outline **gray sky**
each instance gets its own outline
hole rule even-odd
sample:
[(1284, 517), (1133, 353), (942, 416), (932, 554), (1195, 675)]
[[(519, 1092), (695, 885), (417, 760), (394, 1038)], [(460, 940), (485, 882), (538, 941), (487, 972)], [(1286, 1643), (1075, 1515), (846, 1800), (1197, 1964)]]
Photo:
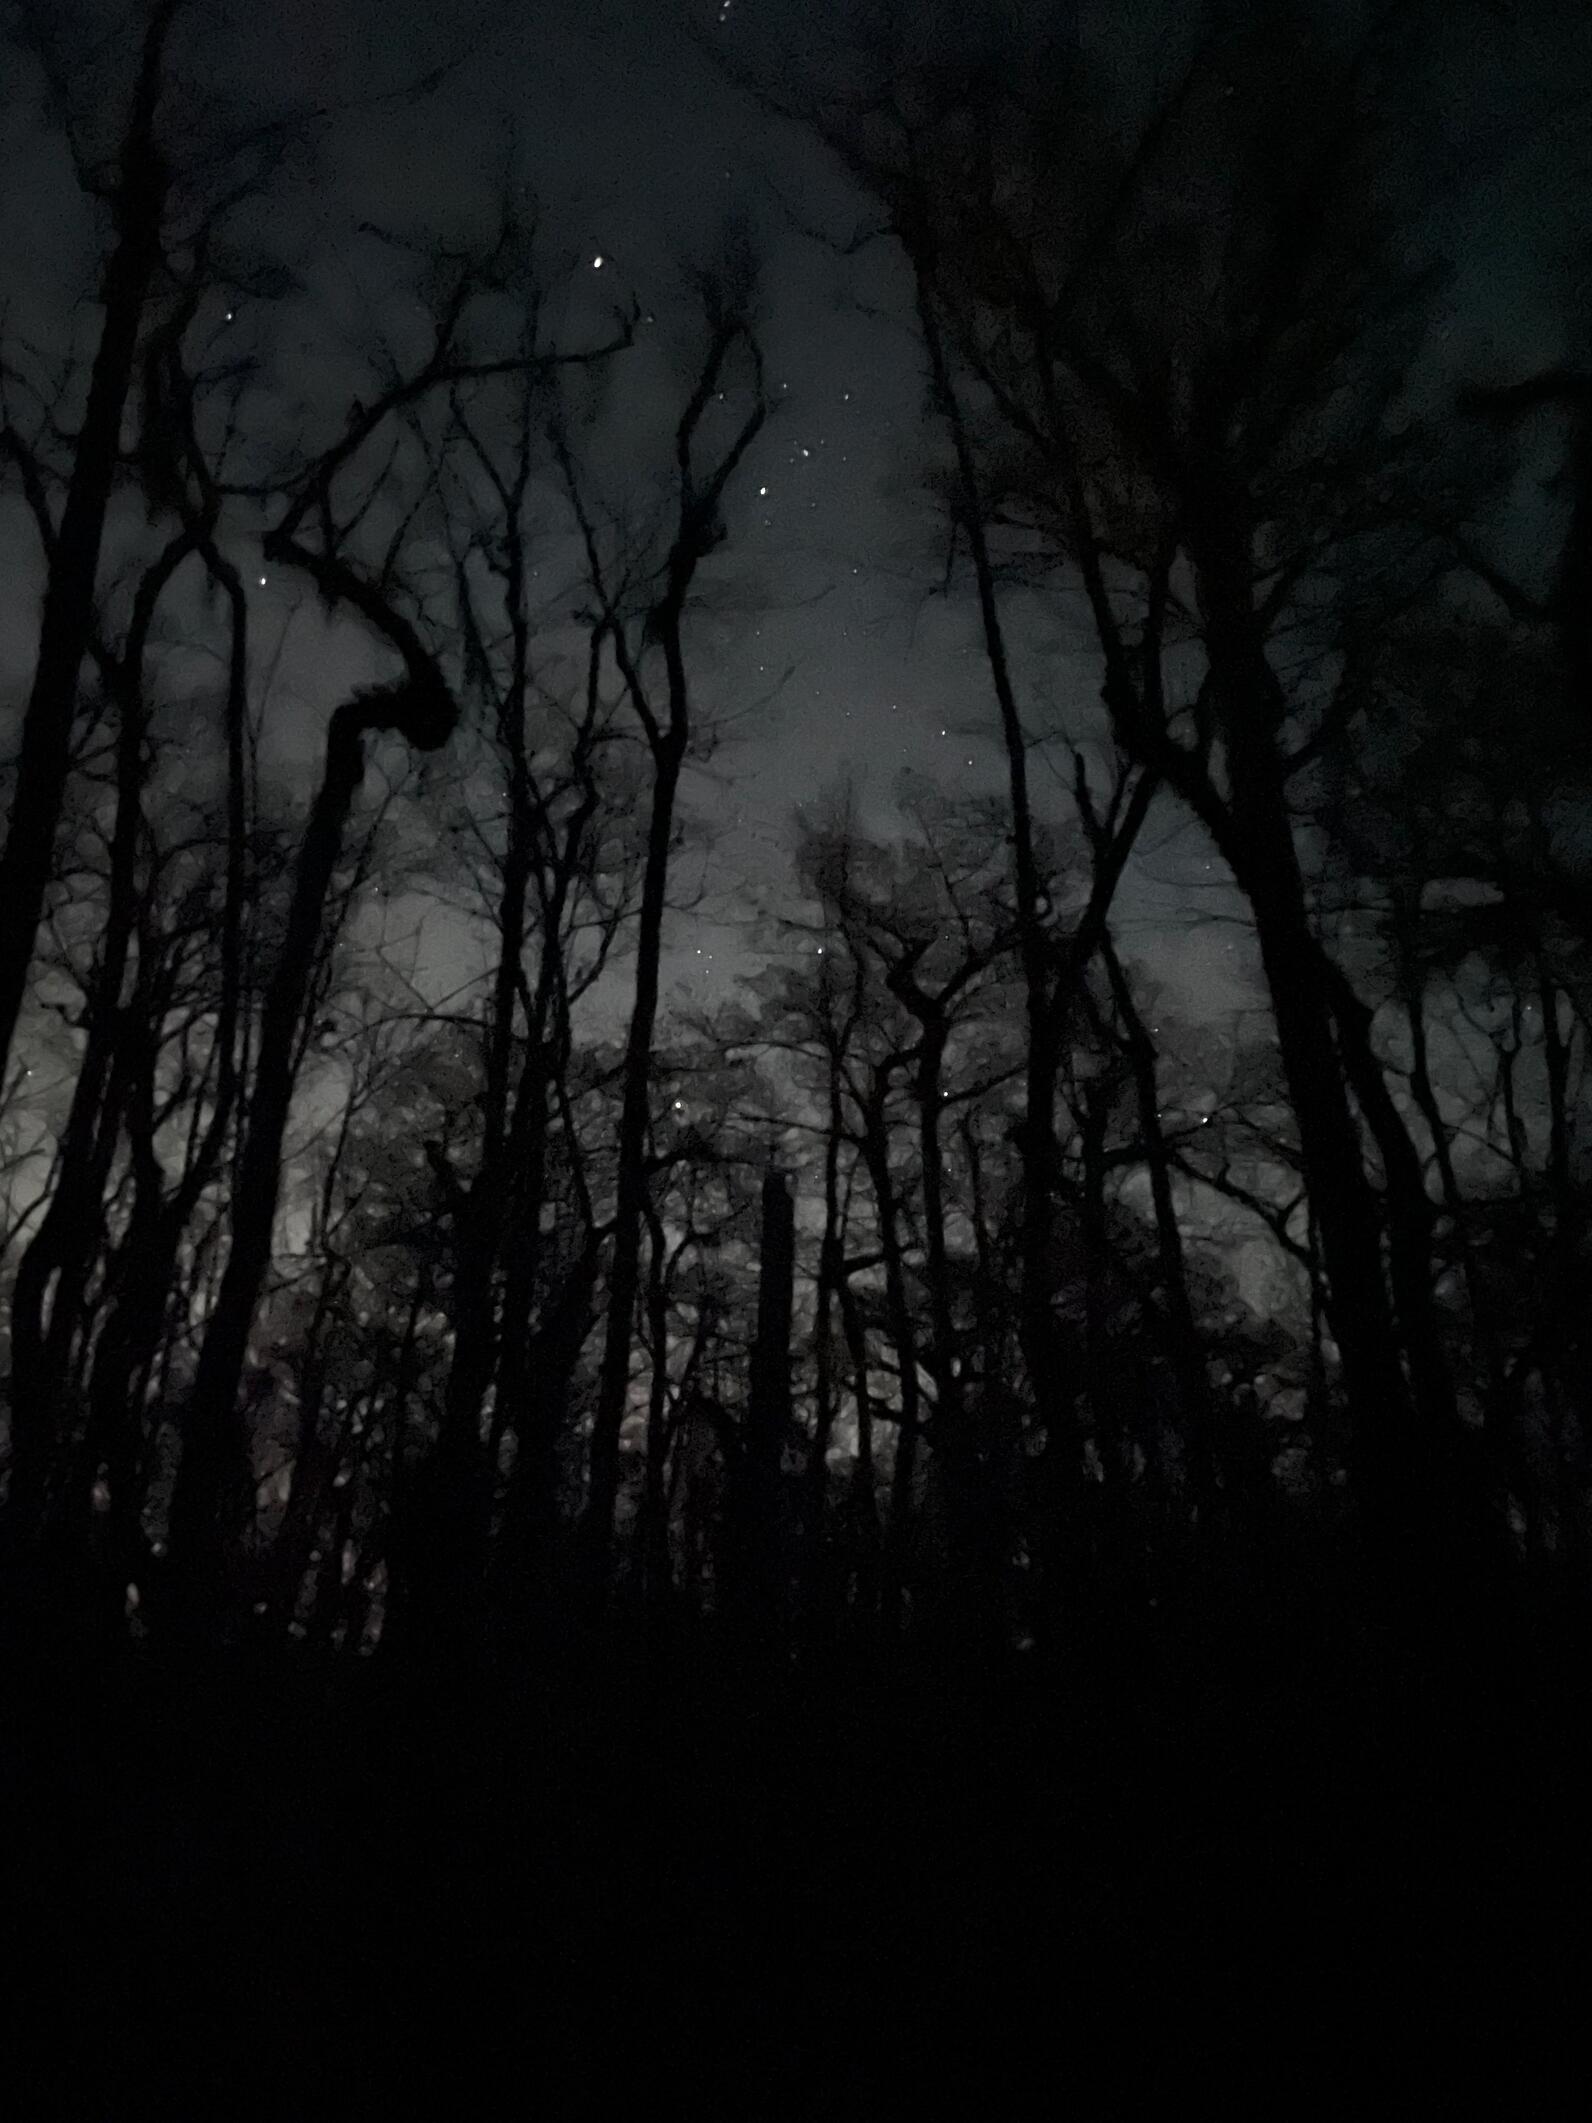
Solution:
[[(734, 735), (694, 799), (720, 829), (711, 901), (675, 927), (675, 967), (703, 995), (734, 967), (747, 890), (781, 874), (791, 809), (849, 771), (882, 813), (902, 768), (978, 791), (1000, 785), (993, 712), (970, 608), (935, 595), (935, 526), (910, 489), (920, 453), (920, 392), (903, 275), (876, 250), (848, 267), (796, 232), (791, 220), (847, 230), (858, 216), (844, 184), (810, 145), (751, 110), (705, 63), (681, 25), (685, 16), (725, 39), (782, 49), (821, 39), (839, 0), (713, 0), (696, 10), (665, 0), (543, 0), (535, 8), (462, 0), (440, 9), (411, 0), (222, 0), (196, 14), (202, 77), (254, 103), (366, 97), (449, 62), (454, 70), (421, 107), (392, 106), (338, 123), (316, 169), (285, 185), (274, 210), (286, 248), (325, 249), (351, 219), (465, 232), (487, 203), (509, 140), (545, 208), (549, 242), (605, 282), (663, 305), (681, 259), (704, 254), (726, 213), (748, 219), (764, 246), (768, 353), (782, 401), (732, 512), (731, 566), (763, 592), (762, 608), (732, 627), (718, 623), (703, 660), (705, 704), (733, 718)], [(1475, 48), (1449, 58), (1448, 102), (1457, 139), (1481, 126), (1493, 166), (1456, 237), (1455, 346), (1499, 365), (1557, 350), (1544, 268), (1574, 239), (1586, 157), (1563, 120), (1531, 145), (1513, 143), (1510, 75), (1497, 54)], [(1178, 933), (1219, 880), (1198, 837), (1157, 816), (1120, 908), (1126, 939), (1174, 988), (1178, 1005), (1203, 1015), (1237, 1001), (1244, 946), (1233, 929)], [(63, 157), (24, 113), (11, 112), (0, 135), (0, 274), (23, 292), (83, 284), (82, 218)], [(1018, 632), (1024, 670), (1086, 739), (1098, 725), (1094, 674), (1052, 616)], [(288, 755), (312, 753), (321, 718), (350, 666), (311, 633), (289, 655), (280, 742)], [(1525, 78), (1540, 87), (1572, 50), (1534, 20), (1501, 31)], [(1143, 53), (1149, 8), (1090, 9), (1097, 50)], [(0, 684), (20, 676), (26, 630), (0, 622)], [(28, 593), (13, 571), (0, 585), (14, 611)], [(261, 618), (283, 618), (271, 585)]]

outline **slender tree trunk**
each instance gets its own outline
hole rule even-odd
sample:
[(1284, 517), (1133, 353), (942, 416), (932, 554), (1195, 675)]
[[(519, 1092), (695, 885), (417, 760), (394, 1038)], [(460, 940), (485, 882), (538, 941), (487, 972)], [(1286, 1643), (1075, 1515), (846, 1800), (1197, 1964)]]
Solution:
[(104, 530), (118, 471), (123, 420), (129, 398), (146, 304), (162, 257), (162, 228), (170, 176), (154, 139), (166, 43), (180, 0), (158, 0), (149, 16), (115, 195), (116, 239), (99, 287), (102, 326), (63, 514), (49, 559), (35, 673), (23, 722), (10, 824), (0, 866), (0, 1079), (6, 1075), (51, 872), (68, 771), (81, 668), (90, 643)]
[(823, 1596), (823, 1559), (826, 1547), (830, 1476), (828, 1459), (836, 1412), (834, 1317), (841, 1279), (844, 1241), (841, 1216), (840, 1163), (843, 1133), (842, 1087), (839, 1051), (832, 1050), (828, 1059), (826, 1130), (823, 1163), (823, 1226), (820, 1239), (814, 1325), (815, 1413), (802, 1486), (802, 1608), (809, 1623), (818, 1620), (817, 1607)]
[(32, 1550), (69, 1499), (60, 1494), (59, 1477), (71, 1460), (74, 1425), (66, 1381), (76, 1335), (84, 1319), (92, 1265), (105, 1240), (105, 1188), (115, 1159), (126, 1070), (115, 1066), (113, 1022), (97, 1037), (91, 1014), (89, 1041), (62, 1140), (54, 1195), (18, 1265), (11, 1302), (12, 1473), (7, 1508), (7, 1545), (20, 1555)]
[(857, 1425), (857, 1451), (848, 1500), (845, 1531), (850, 1548), (850, 1567), (854, 1585), (853, 1612), (865, 1632), (879, 1619), (879, 1584), (880, 1540), (872, 1399), (865, 1327), (849, 1279), (842, 1278), (837, 1292), (852, 1373)]
[(525, 1640), (552, 1618), (551, 1596), (557, 1587), (555, 1544), (560, 1530), (559, 1447), (568, 1423), (577, 1366), (591, 1329), (593, 1305), (600, 1271), (600, 1246), (594, 1236), (532, 1338), (507, 1344), (506, 1360), (513, 1368), (507, 1375), (518, 1428), (516, 1459), (508, 1491), (498, 1562), (510, 1637)]
[(1264, 835), (1249, 893), (1285, 1072), (1298, 1127), (1306, 1181), (1315, 1205), (1326, 1271), (1329, 1314), (1350, 1401), (1357, 1475), (1366, 1506), (1386, 1525), (1406, 1520), (1413, 1505), (1413, 1420), (1383, 1268), (1383, 1230), (1338, 1063), (1331, 1016), (1312, 965), (1314, 942), (1307, 919), (1286, 818)]
[(1024, 1116), (1018, 1143), (1023, 1172), (1019, 1331), (1036, 1417), (1051, 1437), (1067, 1427), (1066, 1359), (1053, 1304), (1052, 1274), (1055, 1200), (1061, 1165), (1055, 1113), (1060, 1057), (1060, 1033), (1045, 926), (1044, 887), (1037, 854), (1027, 767), (1028, 740), (1016, 698), (986, 528), (986, 513), (965, 414), (953, 379), (937, 306), (930, 259), (915, 251), (919, 318), (937, 401), (952, 440), (958, 476), (958, 523), (969, 539), (987, 664), (997, 707), (1007, 772), (1018, 951), (1023, 974), (1027, 1028)]
[(636, 947), (636, 987), (626, 1044), (617, 1169), (617, 1196), (604, 1345), (591, 1443), (584, 1537), (596, 1597), (608, 1564), (619, 1485), (620, 1436), (629, 1394), (634, 1318), (640, 1283), (640, 1256), (647, 1195), (646, 1146), (650, 1115), (651, 1062), (658, 1001), (662, 938), (675, 803), (684, 751), (684, 731), (665, 733), (658, 747)]
[(197, 1616), (222, 1596), (226, 1521), (239, 1506), (250, 1479), (250, 1440), (240, 1431), (237, 1402), (258, 1302), (270, 1261), (302, 1012), (319, 953), (326, 896), (342, 849), (344, 830), (365, 768), (364, 733), (370, 724), (365, 702), (350, 700), (333, 712), (325, 768), (303, 841), (282, 951), (264, 1002), (251, 1108), (233, 1188), (229, 1255), (201, 1348), (173, 1501), (171, 1540), (176, 1574), (193, 1596)]
[[(667, 711), (654, 712), (622, 623), (609, 610), (607, 635), (653, 761), (653, 783), (637, 940), (635, 995), (627, 1033), (607, 1322), (588, 1465), (588, 1491), (582, 1531), (590, 1602), (604, 1598), (619, 1485), (620, 1436), (627, 1404), (647, 1181), (645, 1157), (650, 1110), (650, 1078), (663, 927), (678, 787), (691, 734), (691, 696), (682, 633), (682, 616), (699, 564), (723, 538), (721, 512), (725, 491), (767, 418), (760, 351), (743, 315), (718, 297), (708, 353), (674, 432), (679, 518), (664, 570), (664, 592), (648, 615), (647, 631), (660, 647), (666, 673)], [(744, 342), (755, 374), (755, 400), (749, 413), (705, 477), (696, 459), (698, 431), (709, 406), (724, 395), (718, 387), (733, 348)], [(597, 542), (565, 452), (561, 458), (598, 595), (606, 600)]]
[(1209, 517), (1190, 540), (1199, 577), (1207, 647), (1231, 786), (1231, 864), (1252, 911), (1284, 1070), (1297, 1123), (1305, 1178), (1316, 1212), (1327, 1274), (1329, 1311), (1349, 1397), (1357, 1484), (1373, 1541), (1382, 1551), (1397, 1545), (1418, 1511), (1422, 1475), (1415, 1424), (1383, 1262), (1383, 1227), (1348, 1095), (1320, 948), (1312, 928), (1278, 748), (1279, 689), (1265, 657), (1252, 604), (1252, 572), (1241, 512), (1226, 509), (1219, 482), (1213, 482)]
[[(252, 1498), (252, 1440), (239, 1420), (237, 1403), (259, 1299), (270, 1263), (285, 1144), (305, 1010), (322, 956), (325, 905), (365, 766), (365, 737), (372, 731), (394, 731), (418, 750), (435, 750), (452, 734), (457, 712), (434, 663), (414, 633), (365, 590), (357, 601), (368, 618), (370, 606), (406, 659), (406, 675), (396, 683), (364, 689), (340, 704), (331, 717), (323, 774), (301, 845), (281, 954), (265, 994), (250, 1111), (233, 1177), (228, 1256), (204, 1337), (189, 1403), (172, 1509), (173, 1577), (187, 1621), (203, 1624), (225, 1590), (226, 1519), (235, 1509), (246, 1518)], [(287, 557), (315, 571), (289, 539), (279, 539)]]
[(1204, 1349), (1190, 1299), (1181, 1230), (1173, 1193), (1171, 1168), (1160, 1118), (1156, 1050), (1110, 938), (1103, 947), (1103, 959), (1117, 1012), (1126, 1037), (1155, 1216), (1158, 1258), (1170, 1333), (1171, 1359), (1184, 1421), (1184, 1447), (1190, 1491), (1197, 1507), (1207, 1508), (1214, 1491), (1214, 1413)]
[(647, 1216), (648, 1240), (647, 1315), (652, 1357), (647, 1416), (641, 1535), (642, 1594), (650, 1617), (661, 1622), (671, 1603), (673, 1576), (668, 1527), (669, 1505), (667, 1474), (672, 1428), (669, 1411), (670, 1383), (667, 1357), (669, 1338), (666, 1236), (661, 1217), (649, 1201)]
[(1416, 960), (1413, 927), (1419, 908), (1401, 905), (1396, 909), (1394, 943), (1398, 989), (1411, 1039), (1411, 1091), (1430, 1135), (1444, 1209), (1450, 1220), (1470, 1310), (1472, 1331), (1485, 1380), (1485, 1395), (1489, 1411), (1499, 1408), (1504, 1372), (1496, 1313), (1477, 1269), (1476, 1255), (1465, 1231), (1465, 1206), (1454, 1161), (1449, 1131), (1443, 1118), (1430, 1065), (1423, 986)]
[(931, 1344), (927, 1364), (935, 1386), (934, 1459), (943, 1502), (946, 1543), (938, 1600), (942, 1635), (974, 1652), (983, 1643), (986, 1625), (996, 1610), (1002, 1565), (994, 1455), (979, 1449), (990, 1442), (972, 1434), (964, 1395), (946, 1228), (944, 1150), (941, 1134), (944, 1054), (948, 1028), (943, 1015), (926, 1019), (917, 1075), (925, 1259)]
[(925, 1260), (932, 1339), (929, 1366), (937, 1390), (936, 1427), (941, 1436), (938, 1448), (956, 1454), (962, 1451), (962, 1400), (945, 1215), (944, 1155), (940, 1132), (945, 1029), (943, 1023), (926, 1028), (918, 1072), (919, 1142), (922, 1167)]
[[(110, 844), (105, 933), (87, 993), (85, 1043), (60, 1149), (55, 1193), (37, 1232), (21, 1258), (12, 1294), (12, 1397), (27, 1419), (14, 1426), (10, 1509), (14, 1532), (25, 1544), (41, 1533), (52, 1511), (49, 1473), (61, 1447), (67, 1365), (84, 1316), (91, 1262), (104, 1237), (105, 1189), (116, 1155), (129, 1077), (128, 1029), (123, 1025), (123, 995), (139, 913), (138, 851), (147, 763), (144, 660), (148, 637), (163, 590), (194, 547), (186, 532), (173, 540), (139, 582), (124, 652), (111, 680), (117, 703), (116, 806)], [(131, 1038), (155, 1037), (155, 1028), (135, 1025)], [(54, 1280), (47, 1325), (45, 1296)]]
[(746, 1429), (731, 1506), (736, 1522), (733, 1535), (737, 1601), (744, 1651), (757, 1662), (778, 1654), (783, 1644), (788, 1588), (787, 1530), (783, 1505), (783, 1453), (791, 1422), (790, 1374), (795, 1254), (794, 1201), (784, 1175), (770, 1171), (762, 1185), (759, 1286), (756, 1337), (752, 1353)]
[(273, 1544), (268, 1598), (276, 1627), (293, 1620), (326, 1491), (337, 1468), (349, 1411), (327, 1406), (324, 1340), (334, 1301), (342, 1299), (348, 1287), (350, 1263), (334, 1259), (327, 1262), (317, 1290), (315, 1311), (305, 1332), (291, 1482), (284, 1517)]
[(886, 1309), (896, 1350), (899, 1379), (898, 1423), (885, 1546), (883, 1594), (885, 1628), (898, 1630), (909, 1573), (910, 1551), (916, 1515), (917, 1469), (921, 1422), (921, 1397), (917, 1371), (917, 1340), (907, 1289), (906, 1274), (883, 1109), (884, 1087), (879, 1087), (864, 1117), (862, 1152), (875, 1198), (884, 1268)]
[[(431, 1480), (416, 1501), (418, 1514), (409, 1561), (416, 1614), (469, 1627), (484, 1585), (497, 1460), (483, 1449), (482, 1418), (487, 1392), (500, 1368), (500, 1330), (513, 1331), (500, 1309), (501, 1270), (510, 1210), (518, 1192), (509, 1157), (514, 1029), (525, 947), (527, 906), (533, 855), (532, 797), (525, 751), (524, 700), (528, 632), (524, 627), (517, 530), (512, 535), (515, 558), (515, 675), (501, 719), (510, 759), (510, 831), (498, 908), (499, 945), (487, 1031), (481, 1162), (473, 1180), (455, 1202), (457, 1233), (452, 1301), (454, 1341)], [(500, 1443), (506, 1410), (498, 1409), (492, 1428)], [(531, 1025), (527, 1037), (535, 1041), (541, 1027)]]
[(1082, 1169), (1080, 1231), (1084, 1260), (1084, 1369), (1095, 1442), (1104, 1488), (1114, 1497), (1126, 1477), (1129, 1468), (1116, 1421), (1120, 1398), (1113, 1376), (1107, 1332), (1107, 1303), (1110, 1244), (1107, 1218), (1105, 1137), (1110, 1108), (1115, 1098), (1115, 1084), (1097, 1079), (1082, 1086), (1079, 1144)]

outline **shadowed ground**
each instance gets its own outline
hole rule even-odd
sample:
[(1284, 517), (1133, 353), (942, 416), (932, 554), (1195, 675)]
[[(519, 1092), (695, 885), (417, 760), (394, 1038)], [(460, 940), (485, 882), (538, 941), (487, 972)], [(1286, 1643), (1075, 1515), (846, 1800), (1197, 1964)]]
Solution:
[(829, 2116), (945, 2106), (997, 2116), (1129, 2101), (1474, 2097), (1489, 2083), (1519, 2102), (1576, 2036), (1585, 1976), (1585, 1764), (1570, 1658), (1545, 1620), (1490, 1662), (1422, 1658), (1370, 1628), (1282, 1656), (1275, 1636), (1215, 1611), (1098, 1651), (1084, 1673), (1035, 1654), (958, 1677), (925, 1661), (834, 1661), (799, 1681), (750, 1688), (711, 1639), (565, 1650), (489, 1682), (441, 1681), (389, 1664), (230, 1659), (208, 1669), (134, 1660), (110, 1675), (14, 1675), (3, 1751), (15, 2013), (32, 2096), (12, 2113), (102, 2117), (151, 2112), (273, 2117), (610, 2113), (637, 2100), (671, 2113)]

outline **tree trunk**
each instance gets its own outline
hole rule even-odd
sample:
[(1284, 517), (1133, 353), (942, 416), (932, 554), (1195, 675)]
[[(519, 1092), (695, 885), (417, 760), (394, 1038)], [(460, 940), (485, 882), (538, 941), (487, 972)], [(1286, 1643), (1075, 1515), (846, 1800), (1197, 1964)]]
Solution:
[(1364, 1149), (1348, 1095), (1321, 950), (1312, 928), (1279, 752), (1281, 689), (1267, 661), (1253, 602), (1251, 546), (1241, 508), (1212, 476), (1203, 517), (1191, 536), (1215, 705), (1225, 746), (1231, 791), (1231, 864), (1252, 911), (1287, 1084), (1298, 1127), (1305, 1180), (1316, 1212), (1327, 1274), (1329, 1312), (1349, 1400), (1357, 1487), (1377, 1546), (1398, 1542), (1417, 1510), (1420, 1486), (1416, 1429), (1383, 1262), (1383, 1222), (1365, 1166)]
[(66, 500), (48, 567), (34, 677), (24, 717), (9, 830), (0, 865), (0, 1079), (6, 1075), (50, 878), (68, 771), (81, 668), (90, 644), (103, 536), (120, 460), (122, 422), (129, 399), (145, 307), (162, 258), (162, 228), (170, 177), (154, 139), (166, 42), (179, 0), (158, 0), (150, 13), (114, 200), (117, 235), (99, 287), (103, 322)]
[(818, 1620), (817, 1608), (824, 1595), (823, 1562), (828, 1534), (827, 1520), (830, 1486), (829, 1455), (836, 1411), (834, 1319), (842, 1271), (843, 1241), (840, 1189), (843, 1114), (840, 1054), (830, 1051), (827, 1084), (827, 1119), (823, 1164), (823, 1226), (820, 1240), (814, 1323), (815, 1408), (813, 1430), (802, 1481), (801, 1536), (803, 1555), (801, 1605), (808, 1622)]
[(651, 1060), (658, 1001), (661, 948), (676, 795), (684, 753), (684, 730), (666, 732), (658, 747), (636, 948), (636, 987), (626, 1044), (617, 1172), (617, 1196), (604, 1345), (590, 1450), (588, 1490), (583, 1533), (594, 1598), (603, 1594), (619, 1487), (620, 1438), (629, 1393), (633, 1327), (640, 1282), (640, 1256), (647, 1195), (646, 1146), (650, 1115)]
[(731, 1507), (735, 1518), (731, 1550), (735, 1560), (733, 1593), (744, 1653), (755, 1662), (778, 1656), (783, 1645), (788, 1593), (787, 1530), (783, 1505), (783, 1453), (791, 1422), (790, 1370), (794, 1280), (794, 1202), (785, 1177), (769, 1171), (762, 1184), (760, 1262), (756, 1337), (752, 1351), (746, 1427)]
[(365, 702), (354, 700), (333, 711), (325, 767), (301, 850), (281, 956), (266, 994), (248, 1125), (234, 1178), (228, 1259), (204, 1338), (183, 1433), (183, 1448), (172, 1505), (173, 1576), (185, 1587), (190, 1615), (201, 1619), (223, 1595), (226, 1523), (244, 1502), (251, 1478), (250, 1439), (239, 1429), (238, 1397), (259, 1298), (270, 1261), (302, 1013), (319, 954), (325, 901), (342, 848), (344, 831), (364, 770), (364, 732), (370, 723)]
[(1196, 1507), (1207, 1508), (1214, 1492), (1214, 1411), (1204, 1349), (1190, 1299), (1181, 1230), (1172, 1189), (1171, 1169), (1160, 1119), (1156, 1051), (1114, 947), (1108, 937), (1102, 956), (1126, 1039), (1152, 1196), (1159, 1264), (1170, 1331), (1170, 1355), (1184, 1421), (1183, 1444), (1190, 1490)]
[(921, 1400), (917, 1369), (917, 1339), (911, 1312), (883, 1111), (884, 1088), (879, 1086), (864, 1118), (863, 1157), (875, 1196), (885, 1279), (886, 1310), (896, 1351), (899, 1380), (899, 1413), (884, 1558), (883, 1617), (888, 1632), (899, 1629), (909, 1573), (910, 1549), (916, 1512), (917, 1465), (921, 1420)]

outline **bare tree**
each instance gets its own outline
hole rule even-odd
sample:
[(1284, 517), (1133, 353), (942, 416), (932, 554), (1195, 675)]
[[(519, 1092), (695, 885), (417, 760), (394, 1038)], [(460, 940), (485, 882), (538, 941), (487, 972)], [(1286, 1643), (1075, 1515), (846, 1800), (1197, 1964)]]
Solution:
[(213, 1608), (224, 1560), (223, 1522), (249, 1488), (249, 1445), (234, 1413), (252, 1322), (269, 1261), (280, 1185), (280, 1168), (315, 947), (349, 816), (363, 779), (367, 736), (391, 731), (419, 752), (434, 751), (448, 740), (457, 722), (458, 706), (440, 659), (409, 612), (415, 608), (403, 582), (403, 553), (437, 477), (423, 450), (395, 539), (372, 556), (361, 550), (361, 536), (375, 493), (392, 474), (386, 461), (372, 470), (374, 439), (419, 409), (493, 380), (546, 373), (569, 361), (590, 366), (629, 343), (633, 320), (622, 318), (610, 340), (569, 351), (523, 339), (508, 352), (480, 356), (468, 343), (474, 303), (495, 289), (504, 259), (518, 260), (510, 234), (502, 231), (487, 255), (450, 260), (437, 294), (429, 348), (407, 368), (388, 363), (386, 388), (368, 405), (355, 400), (338, 437), (305, 466), (263, 490), (278, 506), (262, 542), (266, 558), (303, 573), (330, 607), (344, 609), (401, 659), (404, 675), (392, 683), (359, 689), (332, 713), (323, 774), (301, 845), (282, 951), (265, 998), (248, 1118), (233, 1187), (228, 1260), (202, 1349), (173, 1506), (172, 1548), (197, 1614)]
[[(1118, 745), (1201, 821), (1249, 901), (1300, 1134), (1359, 1438), (1364, 1495), (1389, 1526), (1424, 1508), (1433, 1462), (1455, 1438), (1452, 1385), (1439, 1358), (1419, 1256), (1429, 1209), (1350, 983), (1318, 943), (1293, 820), (1298, 780), (1355, 695), (1293, 685), (1279, 630), (1313, 604), (1317, 639), (1328, 585), (1345, 581), (1359, 543), (1395, 531), (1414, 470), (1418, 431), (1396, 407), (1424, 322), (1425, 279), (1407, 276), (1387, 245), (1393, 165), (1381, 92), (1394, 52), (1381, 22), (1345, 52), (1291, 18), (1261, 27), (1220, 29), (1197, 44), (1178, 84), (1146, 116), (1122, 117), (1120, 138), (1076, 155), (1069, 117), (1087, 106), (1088, 83), (1060, 68), (1037, 96), (999, 59), (958, 78), (890, 56), (855, 88), (821, 87), (808, 111), (883, 209), (913, 268), (933, 392), (953, 442), (958, 523), (972, 554), (998, 693), (1010, 694), (995, 593), (1002, 564), (1031, 581), (1047, 555), (1082, 587), (1102, 668), (1104, 702)], [(1422, 587), (1440, 561), (1416, 534), (1355, 615), (1366, 628)], [(1201, 669), (1192, 706), (1183, 708), (1168, 673), (1180, 643), (1197, 647)], [(1371, 1145), (1388, 1175), (1389, 1232), (1366, 1164)]]
[[(686, 648), (686, 608), (700, 565), (725, 539), (724, 509), (732, 482), (768, 416), (760, 352), (749, 314), (750, 286), (710, 283), (703, 288), (709, 332), (707, 350), (677, 424), (674, 441), (674, 522), (663, 564), (649, 584), (628, 582), (607, 557), (567, 443), (560, 444), (565, 480), (585, 548), (593, 597), (623, 683), (625, 699), (640, 726), (653, 767), (646, 849), (635, 949), (636, 983), (626, 1042), (624, 1101), (619, 1132), (616, 1207), (602, 1370), (592, 1435), (586, 1534), (595, 1583), (605, 1574), (619, 1477), (619, 1441), (630, 1385), (633, 1324), (639, 1289), (645, 1206), (649, 1085), (670, 862), (675, 842), (677, 797), (693, 731), (691, 678)], [(748, 365), (747, 407), (715, 446), (711, 416), (737, 353)], [(651, 672), (662, 663), (661, 697)]]

